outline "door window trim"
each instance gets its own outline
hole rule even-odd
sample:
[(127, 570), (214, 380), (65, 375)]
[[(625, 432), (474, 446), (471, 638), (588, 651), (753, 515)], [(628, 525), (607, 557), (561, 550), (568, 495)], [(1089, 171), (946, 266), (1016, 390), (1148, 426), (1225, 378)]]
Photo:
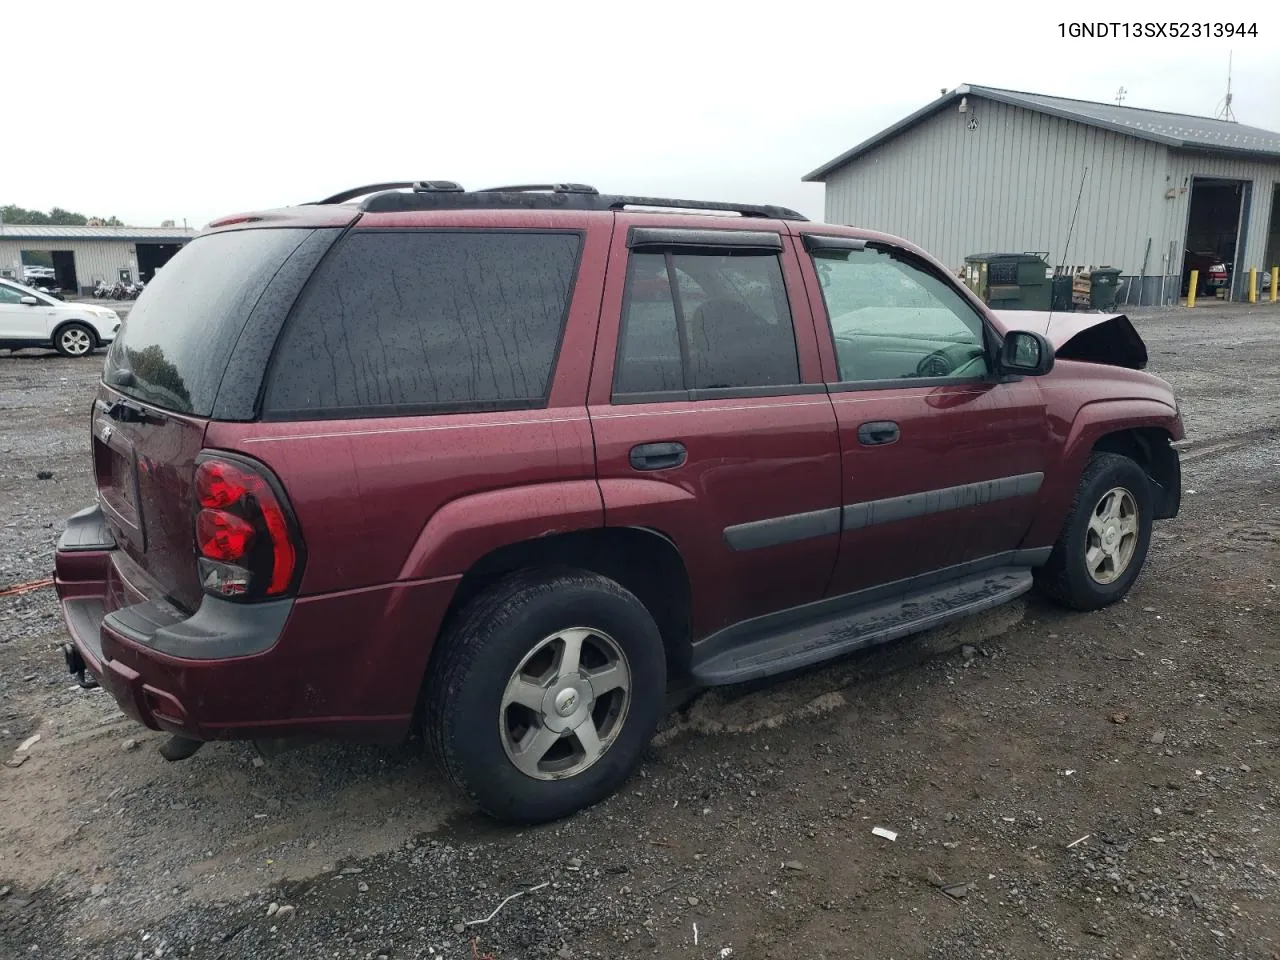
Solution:
[(823, 234), (804, 233), (802, 237), (805, 250), (810, 254), (824, 250), (845, 251), (859, 251), (865, 249), (868, 242), (862, 238)]
[(724, 250), (735, 251), (746, 249), (781, 254), (783, 247), (781, 234), (769, 231), (650, 227), (632, 226), (628, 232), (627, 245), (629, 249), (650, 252), (679, 250), (683, 252)]
[(832, 251), (883, 250), (901, 258), (912, 266), (950, 287), (979, 320), (982, 330), (983, 347), (988, 369), (987, 375), (960, 377), (916, 377), (872, 380), (845, 380), (827, 381), (826, 386), (830, 394), (862, 391), (1004, 382), (1007, 378), (996, 374), (996, 360), (1001, 339), (984, 313), (968, 302), (952, 279), (926, 260), (906, 249), (878, 241), (818, 234), (803, 234), (804, 244), (817, 283), (818, 297), (826, 320), (825, 331), (830, 343), (838, 376), (839, 363), (836, 339), (826, 298), (817, 269), (815, 253), (826, 250)]

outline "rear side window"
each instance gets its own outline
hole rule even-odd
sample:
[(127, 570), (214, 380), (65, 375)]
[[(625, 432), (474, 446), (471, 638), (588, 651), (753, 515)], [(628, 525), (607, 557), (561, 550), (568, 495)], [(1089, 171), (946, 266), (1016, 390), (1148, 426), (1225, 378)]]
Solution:
[(629, 259), (626, 298), (614, 384), (614, 396), (680, 391), (753, 388), (799, 384), (799, 374), (794, 330), (778, 255), (754, 253), (633, 253)]
[(103, 380), (124, 393), (173, 411), (209, 417), (232, 350), (258, 300), (277, 271), (312, 231), (307, 229), (280, 228), (276, 229), (251, 229), (211, 234), (192, 240), (158, 271), (130, 312), (105, 360)]
[(526, 408), (545, 405), (571, 294), (581, 240), (578, 233), (448, 231), (356, 232), (350, 233), (324, 261), (302, 295), (278, 343), (265, 398), (265, 412), (272, 416), (373, 416), (400, 413)]

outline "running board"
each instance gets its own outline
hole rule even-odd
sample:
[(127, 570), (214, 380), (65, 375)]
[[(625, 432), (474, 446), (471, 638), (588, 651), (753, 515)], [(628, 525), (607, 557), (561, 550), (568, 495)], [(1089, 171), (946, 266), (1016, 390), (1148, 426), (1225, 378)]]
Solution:
[(822, 601), (729, 628), (694, 646), (692, 675), (695, 682), (707, 686), (737, 683), (803, 668), (866, 647), (889, 641), (1003, 604), (1028, 591), (1033, 582), (1031, 569), (1023, 567), (998, 567), (889, 598), (860, 599), (858, 595)]

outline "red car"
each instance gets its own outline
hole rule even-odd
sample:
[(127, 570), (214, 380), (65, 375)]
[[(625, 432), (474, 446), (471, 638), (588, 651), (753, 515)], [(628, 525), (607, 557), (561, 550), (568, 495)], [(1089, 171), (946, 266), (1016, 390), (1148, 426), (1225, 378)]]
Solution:
[(469, 192), (442, 182), (361, 188), (312, 205), (224, 218), (186, 246), (145, 290), (108, 355), (90, 420), (98, 502), (70, 519), (56, 554), (56, 580), (71, 638), (67, 664), (89, 684), (96, 677), (138, 723), (173, 734), (165, 755), (180, 758), (208, 740), (331, 736), (395, 742), (417, 725), (447, 774), (490, 815), (525, 822), (560, 817), (611, 794), (634, 769), (660, 717), (668, 684), (722, 685), (792, 670), (995, 606), (1037, 585), (1074, 609), (1096, 609), (1124, 597), (1144, 563), (1154, 521), (1178, 512), (1180, 418), (1170, 386), (1145, 372), (1144, 345), (1125, 317), (1072, 317), (1045, 331), (1043, 314), (995, 315), (924, 252), (893, 237), (809, 221), (784, 208), (603, 195), (579, 185)]
[(1203, 251), (1194, 252), (1188, 251), (1184, 257), (1184, 267), (1182, 285), (1182, 295), (1185, 296), (1189, 290), (1192, 270), (1198, 271), (1197, 296), (1215, 294), (1218, 289), (1228, 286), (1229, 280), (1229, 269), (1225, 261), (1215, 253)]

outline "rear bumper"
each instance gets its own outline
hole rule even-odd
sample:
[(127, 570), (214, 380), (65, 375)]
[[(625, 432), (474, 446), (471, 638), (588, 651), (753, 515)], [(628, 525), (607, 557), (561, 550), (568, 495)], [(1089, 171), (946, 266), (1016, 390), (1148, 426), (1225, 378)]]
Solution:
[(456, 578), (264, 603), (238, 604), (207, 596), (192, 615), (165, 600), (137, 566), (117, 548), (98, 507), (79, 512), (69, 520), (56, 552), (55, 581), (74, 653), (129, 717), (148, 727), (199, 740), (329, 736), (391, 741), (404, 737), (414, 711), (431, 644), (453, 594)]

